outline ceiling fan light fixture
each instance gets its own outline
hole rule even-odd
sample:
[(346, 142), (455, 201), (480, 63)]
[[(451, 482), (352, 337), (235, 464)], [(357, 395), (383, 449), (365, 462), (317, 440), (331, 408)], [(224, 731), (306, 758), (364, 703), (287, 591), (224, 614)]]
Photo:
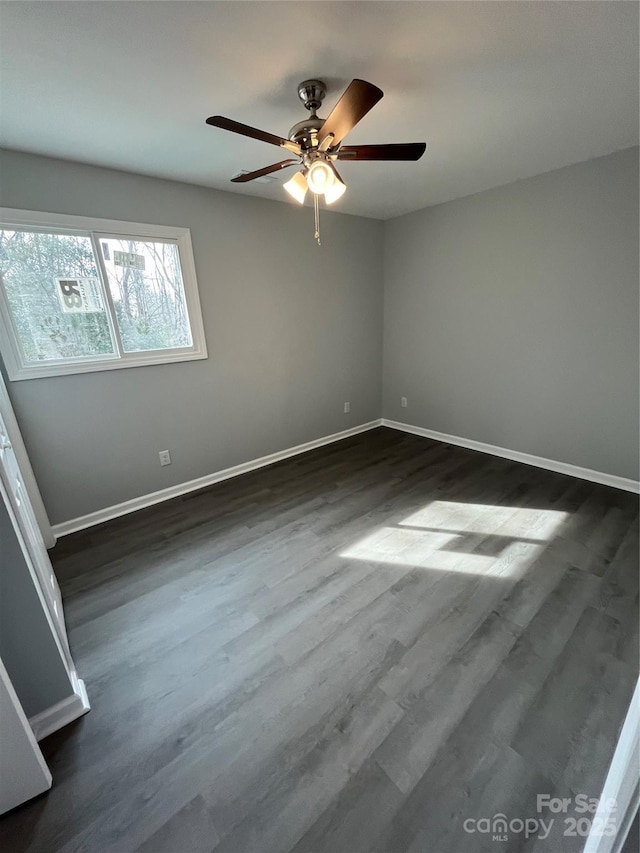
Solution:
[(314, 194), (319, 195), (327, 192), (333, 185), (335, 178), (334, 174), (330, 166), (322, 160), (316, 160), (310, 166), (307, 173), (307, 181), (308, 187)]
[(333, 183), (324, 192), (326, 204), (331, 204), (339, 199), (344, 193), (346, 189), (346, 185), (334, 174)]
[(297, 172), (290, 180), (283, 185), (283, 187), (289, 194), (292, 198), (301, 204), (305, 203), (304, 202), (308, 187), (307, 180), (302, 172)]
[[(426, 143), (400, 143), (348, 146), (341, 146), (345, 137), (383, 97), (383, 91), (369, 82), (356, 78), (351, 81), (325, 120), (316, 116), (326, 93), (325, 82), (315, 79), (304, 80), (298, 87), (298, 95), (311, 115), (292, 126), (288, 139), (219, 115), (211, 116), (205, 120), (208, 125), (276, 146), (296, 155), (299, 172), (283, 186), (288, 194), (300, 204), (304, 204), (308, 189), (312, 192), (315, 223), (315, 237), (320, 245), (319, 218), (319, 199), (323, 195), (327, 204), (332, 204), (344, 194), (346, 187), (333, 161), (339, 160), (416, 161), (425, 153)], [(267, 176), (296, 164), (296, 160), (289, 158), (260, 169), (237, 174), (231, 179), (235, 184), (263, 179)]]

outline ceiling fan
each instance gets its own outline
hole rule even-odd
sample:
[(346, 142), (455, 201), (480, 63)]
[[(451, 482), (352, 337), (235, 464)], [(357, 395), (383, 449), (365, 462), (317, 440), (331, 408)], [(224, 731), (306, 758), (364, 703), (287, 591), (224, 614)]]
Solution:
[(417, 161), (426, 150), (426, 143), (418, 143), (342, 146), (343, 139), (383, 96), (383, 92), (373, 84), (359, 79), (352, 80), (327, 118), (323, 119), (316, 115), (326, 94), (326, 85), (321, 80), (311, 79), (298, 84), (298, 96), (311, 115), (295, 124), (285, 138), (257, 129), (222, 116), (212, 116), (206, 119), (207, 124), (275, 145), (294, 155), (297, 159), (289, 158), (255, 171), (240, 174), (232, 178), (232, 182), (247, 182), (295, 165), (303, 167), (283, 186), (293, 198), (302, 204), (309, 189), (313, 193), (316, 224), (315, 238), (319, 241), (318, 197), (323, 194), (327, 204), (331, 204), (345, 193), (346, 186), (335, 165), (336, 161), (360, 160)]

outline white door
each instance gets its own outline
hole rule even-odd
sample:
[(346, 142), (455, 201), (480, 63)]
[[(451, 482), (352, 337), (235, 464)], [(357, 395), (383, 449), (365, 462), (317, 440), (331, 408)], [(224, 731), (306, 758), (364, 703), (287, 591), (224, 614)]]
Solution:
[(0, 415), (4, 421), (4, 430), (12, 446), (26, 491), (29, 497), (31, 507), (36, 519), (38, 527), (46, 548), (52, 548), (56, 541), (32, 469), (3, 377), (0, 371)]
[(57, 633), (65, 653), (70, 655), (60, 590), (33, 510), (25, 488), (16, 456), (3, 418), (0, 413), (0, 474), (21, 530)]
[(52, 783), (52, 778), (1, 659), (0, 660), (0, 766), (2, 770), (0, 774), (0, 815), (49, 789)]

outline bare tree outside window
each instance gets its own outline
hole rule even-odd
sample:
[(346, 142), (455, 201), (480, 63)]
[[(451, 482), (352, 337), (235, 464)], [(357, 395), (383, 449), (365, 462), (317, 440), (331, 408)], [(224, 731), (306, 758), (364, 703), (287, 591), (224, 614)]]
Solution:
[[(18, 335), (26, 358), (33, 361), (115, 354), (104, 303), (97, 310), (65, 314), (56, 291), (56, 279), (100, 279), (90, 236), (35, 232), (0, 230), (0, 273)], [(177, 245), (173, 242), (101, 237), (99, 241), (123, 350), (133, 352), (190, 347), (192, 343)]]
[(56, 292), (56, 277), (72, 279), (83, 278), (99, 278), (91, 242), (89, 236), (5, 230), (0, 230), (0, 274), (15, 326), (25, 357), (29, 361), (41, 361), (116, 354), (105, 309), (88, 313), (64, 313)]
[(203, 359), (207, 354), (189, 229), (77, 216), (0, 208), (0, 349), (10, 380), (25, 379)]
[(99, 238), (109, 287), (115, 310), (123, 348), (126, 352), (186, 347), (192, 344), (177, 246), (173, 243), (160, 241), (146, 241), (118, 238)]

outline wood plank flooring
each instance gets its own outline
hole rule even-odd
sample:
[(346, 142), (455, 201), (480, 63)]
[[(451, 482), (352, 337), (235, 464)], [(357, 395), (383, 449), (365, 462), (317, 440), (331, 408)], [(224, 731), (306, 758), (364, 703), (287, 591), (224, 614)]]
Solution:
[(52, 792), (0, 819), (0, 848), (4, 851), (109, 851), (251, 853), (441, 853), (581, 850), (585, 838), (566, 836), (562, 814), (545, 840), (513, 830), (504, 841), (464, 829), (465, 821), (505, 814), (509, 820), (536, 818), (536, 794), (598, 797), (638, 671), (638, 497), (493, 457), (381, 428), (63, 539), (52, 554), (64, 595), (72, 651), (93, 705), (90, 714), (42, 743), (55, 780)]

